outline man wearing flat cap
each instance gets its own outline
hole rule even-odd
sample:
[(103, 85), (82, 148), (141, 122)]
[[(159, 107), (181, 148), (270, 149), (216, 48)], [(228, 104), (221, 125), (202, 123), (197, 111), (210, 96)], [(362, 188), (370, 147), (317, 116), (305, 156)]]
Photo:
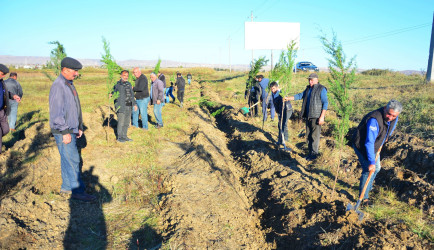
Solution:
[(0, 155), (2, 151), (2, 137), (9, 133), (8, 116), (10, 112), (10, 105), (8, 105), (8, 101), (10, 100), (14, 100), (18, 102), (20, 102), (20, 97), (16, 95), (14, 95), (10, 92), (8, 91), (3, 79), (9, 71), (9, 70), (5, 65), (1, 64), (0, 65), (0, 93), (2, 93), (1, 97), (0, 98), (0, 136)]
[(284, 101), (299, 100), (303, 100), (301, 111), (301, 116), (305, 119), (306, 123), (306, 131), (308, 146), (308, 155), (305, 159), (309, 161), (315, 160), (319, 154), (319, 144), (321, 128), (321, 125), (324, 124), (325, 115), (328, 107), (327, 90), (324, 86), (319, 83), (318, 76), (316, 73), (311, 73), (308, 78), (309, 84), (304, 91), (300, 93), (290, 97), (285, 97)]
[(75, 87), (73, 81), (79, 74), (78, 72), (82, 67), (81, 63), (75, 59), (66, 56), (61, 62), (61, 73), (51, 86), (49, 97), (50, 119), (50, 126), (60, 154), (61, 160), (61, 167), (62, 183), (60, 193), (71, 194), (71, 198), (86, 201), (91, 201), (96, 199), (96, 197), (85, 193), (85, 186), (80, 176), (80, 171), (79, 166), (80, 162), (80, 158), (76, 142), (83, 134), (83, 125), (80, 101)]

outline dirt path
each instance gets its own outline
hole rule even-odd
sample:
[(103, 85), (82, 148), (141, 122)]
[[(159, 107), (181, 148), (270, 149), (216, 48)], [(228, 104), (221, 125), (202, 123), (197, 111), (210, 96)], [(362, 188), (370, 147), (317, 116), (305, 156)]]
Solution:
[(173, 144), (165, 149), (161, 154), (160, 162), (171, 162), (166, 156), (180, 155), (174, 162), (167, 166), (167, 178), (164, 185), (170, 190), (161, 204), (161, 214), (163, 219), (164, 237), (169, 240), (170, 246), (176, 248), (180, 247), (184, 249), (194, 248), (231, 249), (235, 248), (264, 249), (272, 248), (270, 244), (265, 243), (265, 235), (260, 229), (259, 219), (249, 203), (239, 182), (239, 176), (231, 159), (231, 152), (227, 149), (225, 135), (219, 131), (205, 118), (209, 115), (199, 108), (190, 108), (191, 115), (197, 125), (190, 137), (190, 141), (180, 145)]

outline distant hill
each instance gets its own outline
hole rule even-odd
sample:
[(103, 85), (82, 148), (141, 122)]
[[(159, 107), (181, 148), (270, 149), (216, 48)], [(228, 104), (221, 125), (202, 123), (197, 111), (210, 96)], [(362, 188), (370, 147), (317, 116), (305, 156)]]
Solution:
[[(0, 62), (6, 65), (13, 66), (21, 67), (28, 66), (33, 67), (46, 64), (50, 59), (49, 57), (22, 56), (21, 56), (0, 55)], [(223, 65), (216, 64), (194, 63), (181, 62), (166, 60), (162, 60), (161, 65), (162, 68), (167, 68), (182, 67), (187, 68), (196, 67), (219, 68), (223, 68), (228, 69), (230, 65), (222, 64)], [(157, 62), (157, 60), (132, 60), (120, 60), (116, 62), (121, 66), (127, 68), (137, 67), (146, 68), (153, 68)], [(84, 66), (91, 67), (100, 67), (102, 64), (99, 59), (85, 59), (77, 58)], [(249, 65), (244, 65), (238, 64), (230, 66), (234, 70), (249, 70)]]

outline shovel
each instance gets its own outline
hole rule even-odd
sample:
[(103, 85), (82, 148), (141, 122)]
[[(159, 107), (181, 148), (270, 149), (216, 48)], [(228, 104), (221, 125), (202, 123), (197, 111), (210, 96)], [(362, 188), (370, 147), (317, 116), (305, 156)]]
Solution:
[(347, 211), (353, 210), (357, 212), (360, 222), (363, 218), (364, 216), (364, 214), (362, 211), (358, 210), (359, 207), (363, 198), (369, 182), (371, 178), (371, 177), (375, 170), (374, 171), (370, 171), (367, 179), (364, 186), (358, 201), (357, 202), (355, 206), (351, 205), (351, 203), (348, 204), (346, 210)]
[(251, 108), (259, 104), (259, 102), (258, 102), (253, 105), (249, 107), (244, 107), (240, 109), (243, 114), (244, 115), (245, 115), (250, 112), (250, 108)]
[[(375, 171), (375, 170), (371, 171), (370, 172), (364, 186), (361, 194), (358, 201), (357, 200), (356, 206), (353, 206), (349, 203), (347, 206), (346, 212), (347, 211), (354, 210), (358, 213), (360, 222), (363, 218), (364, 214), (363, 212), (358, 210), (358, 209), (363, 198), (368, 184), (372, 175)], [(375, 160), (376, 162), (378, 158), (380, 155), (380, 151), (381, 153), (382, 146), (381, 146), (376, 154)]]

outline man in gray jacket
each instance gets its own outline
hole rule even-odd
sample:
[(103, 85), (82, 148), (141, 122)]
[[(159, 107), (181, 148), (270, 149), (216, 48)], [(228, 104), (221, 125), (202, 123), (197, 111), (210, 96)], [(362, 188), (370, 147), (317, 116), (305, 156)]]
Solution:
[(132, 141), (133, 140), (127, 137), (127, 131), (131, 120), (132, 108), (134, 105), (134, 111), (137, 111), (138, 108), (135, 101), (132, 86), (130, 82), (128, 82), (129, 74), (129, 70), (123, 70), (121, 73), (121, 78), (114, 87), (110, 97), (117, 92), (116, 97), (114, 100), (115, 108), (117, 115), (118, 119), (117, 128), (117, 134), (118, 136), (117, 141), (120, 142)]
[[(18, 95), (21, 101), (23, 94), (22, 88), (20, 84), (17, 80), (17, 73), (15, 72), (11, 72), (9, 76), (9, 79), (5, 80), (5, 83), (8, 90), (12, 95)], [(19, 101), (12, 99), (14, 100), (9, 100), (9, 105), (11, 109), (11, 111), (9, 115), (8, 114), (9, 127), (11, 131), (15, 131), (15, 127), (17, 118), (17, 113)]]
[(151, 91), (151, 95), (152, 103), (154, 106), (154, 112), (155, 118), (157, 123), (155, 127), (158, 129), (163, 127), (162, 110), (163, 104), (164, 106), (164, 83), (159, 79), (158, 79), (156, 74), (155, 73), (151, 73), (150, 77), (152, 81)]
[(49, 95), (49, 101), (50, 125), (51, 131), (56, 141), (61, 160), (61, 167), (62, 183), (60, 193), (71, 194), (71, 198), (86, 201), (93, 201), (97, 197), (85, 193), (85, 186), (80, 176), (80, 158), (76, 142), (78, 138), (82, 137), (83, 133), (83, 124), (81, 107), (79, 98), (75, 87), (73, 81), (79, 74), (78, 72), (82, 67), (81, 63), (75, 59), (66, 56), (61, 62), (61, 73), (53, 83)]
[(0, 94), (1, 92), (0, 101), (0, 153), (1, 155), (2, 147), (2, 137), (9, 133), (8, 116), (10, 112), (10, 109), (8, 100), (13, 98), (14, 99), (18, 102), (20, 101), (20, 97), (16, 95), (13, 95), (8, 91), (3, 79), (9, 71), (9, 70), (5, 65), (1, 64), (0, 65)]

